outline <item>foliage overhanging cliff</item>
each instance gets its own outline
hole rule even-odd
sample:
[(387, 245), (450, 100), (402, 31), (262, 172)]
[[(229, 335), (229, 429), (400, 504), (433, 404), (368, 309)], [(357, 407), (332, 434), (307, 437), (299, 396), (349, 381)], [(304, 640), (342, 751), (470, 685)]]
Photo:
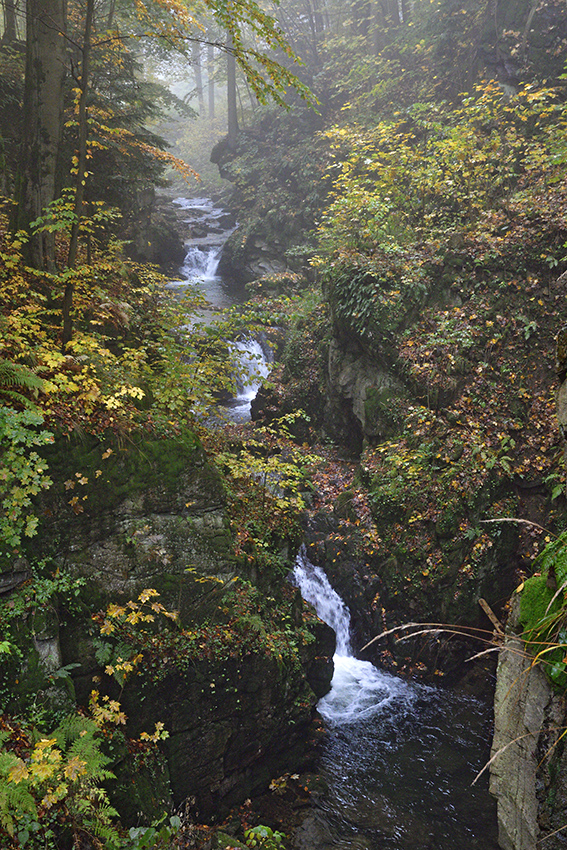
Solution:
[[(531, 13), (526, 4), (503, 3), (495, 19), (483, 3), (460, 11), (443, 2), (430, 9), (416, 5), (406, 19), (379, 30), (369, 4), (358, 4), (347, 24), (351, 37), (333, 36), (321, 41), (311, 77), (321, 103), (320, 126), (307, 130), (299, 115), (265, 117), (241, 133), (238, 151), (222, 159), (223, 172), (236, 182), (241, 222), (228, 254), (249, 275), (259, 245), (275, 264), (253, 287), (256, 292), (286, 290), (286, 280), (321, 289), (322, 302), (291, 326), (278, 383), (263, 395), (258, 415), (304, 406), (324, 435), (360, 455), (360, 469), (335, 507), (336, 527), (331, 535), (314, 526), (312, 555), (328, 567), (345, 598), (358, 610), (361, 641), (381, 630), (383, 623), (430, 619), (490, 627), (476, 603), (482, 595), (498, 610), (551, 535), (564, 528), (563, 460), (555, 413), (555, 338), (563, 324), (567, 234), (565, 184), (564, 18), (557, 3)], [(492, 522), (499, 519), (521, 518), (527, 523)]]

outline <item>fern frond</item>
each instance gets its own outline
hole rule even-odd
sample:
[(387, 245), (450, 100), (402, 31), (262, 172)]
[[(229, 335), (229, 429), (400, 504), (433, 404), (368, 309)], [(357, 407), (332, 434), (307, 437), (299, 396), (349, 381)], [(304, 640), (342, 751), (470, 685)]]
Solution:
[[(25, 391), (30, 392), (36, 399), (40, 391), (44, 389), (45, 384), (44, 380), (37, 375), (28, 367), (18, 363), (13, 362), (4, 358), (0, 358), (0, 393), (3, 395), (9, 395), (14, 392), (13, 387), (18, 387)], [(16, 393), (17, 400), (26, 399), (20, 393)]]

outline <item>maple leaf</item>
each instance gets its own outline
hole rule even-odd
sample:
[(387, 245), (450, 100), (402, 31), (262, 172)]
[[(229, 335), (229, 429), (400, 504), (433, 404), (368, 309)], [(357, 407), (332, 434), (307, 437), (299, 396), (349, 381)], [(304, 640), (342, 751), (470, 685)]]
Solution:
[(35, 777), (41, 780), (46, 780), (52, 777), (56, 771), (56, 765), (47, 761), (43, 761), (38, 763), (33, 763), (30, 768), (30, 774)]
[(73, 756), (65, 766), (64, 771), (65, 778), (75, 781), (79, 776), (87, 774), (87, 766), (85, 761), (81, 760), (78, 756)]
[(29, 774), (28, 770), (22, 759), (18, 759), (17, 763), (11, 768), (8, 774), (8, 781), (13, 782), (17, 784), (23, 780), (28, 778)]
[(145, 589), (140, 593), (138, 598), (141, 603), (147, 602), (151, 597), (155, 597), (160, 595), (155, 589), (147, 588), (149, 589)]

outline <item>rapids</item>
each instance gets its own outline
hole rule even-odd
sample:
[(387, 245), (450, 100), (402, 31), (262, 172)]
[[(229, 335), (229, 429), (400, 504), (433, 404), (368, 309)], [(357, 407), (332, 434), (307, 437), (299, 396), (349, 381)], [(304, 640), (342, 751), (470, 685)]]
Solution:
[[(203, 235), (193, 237), (186, 241), (187, 254), (179, 273), (181, 279), (170, 282), (169, 287), (182, 293), (184, 288), (195, 285), (205, 297), (211, 309), (203, 311), (204, 319), (213, 318), (217, 310), (245, 302), (248, 296), (245, 288), (223, 278), (217, 272), (223, 245), (233, 229), (224, 220), (227, 215), (208, 198), (177, 198), (175, 202), (183, 212), (185, 223)], [(259, 339), (247, 338), (230, 343), (237, 353), (236, 396), (222, 405), (226, 409), (228, 417), (234, 421), (247, 421), (250, 417), (250, 405), (263, 381), (269, 374), (272, 353)]]
[(310, 563), (303, 551), (298, 555), (293, 578), (305, 599), (313, 604), (318, 615), (334, 629), (338, 637), (332, 690), (318, 703), (318, 710), (327, 723), (328, 735), (322, 756), (321, 773), (328, 789), (318, 800), (296, 837), (297, 850), (497, 850), (495, 804), (482, 780), (473, 787), (472, 782), (488, 758), (490, 714), (486, 706), (473, 698), (402, 680), (352, 656), (349, 637), (350, 614), (321, 569)]

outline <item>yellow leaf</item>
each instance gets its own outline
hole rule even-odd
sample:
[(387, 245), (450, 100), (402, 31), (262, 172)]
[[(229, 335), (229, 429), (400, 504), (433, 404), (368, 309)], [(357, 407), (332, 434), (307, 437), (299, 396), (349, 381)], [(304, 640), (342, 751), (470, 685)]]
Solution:
[(141, 603), (144, 603), (148, 601), (150, 597), (155, 597), (160, 595), (155, 589), (145, 589), (140, 593), (138, 598)]
[(86, 762), (82, 760), (77, 756), (75, 756), (65, 765), (64, 772), (65, 777), (74, 781), (80, 776), (86, 774)]
[(57, 770), (56, 765), (49, 762), (41, 762), (37, 763), (33, 763), (30, 768), (30, 774), (41, 780), (45, 780), (51, 778)]
[(17, 784), (23, 780), (28, 778), (29, 774), (28, 770), (22, 759), (18, 759), (17, 763), (11, 768), (8, 774), (8, 781), (13, 782)]
[(41, 754), (44, 750), (51, 749), (58, 741), (54, 738), (52, 739), (41, 739), (35, 746), (33, 755), (34, 759), (37, 755), (41, 756)]

